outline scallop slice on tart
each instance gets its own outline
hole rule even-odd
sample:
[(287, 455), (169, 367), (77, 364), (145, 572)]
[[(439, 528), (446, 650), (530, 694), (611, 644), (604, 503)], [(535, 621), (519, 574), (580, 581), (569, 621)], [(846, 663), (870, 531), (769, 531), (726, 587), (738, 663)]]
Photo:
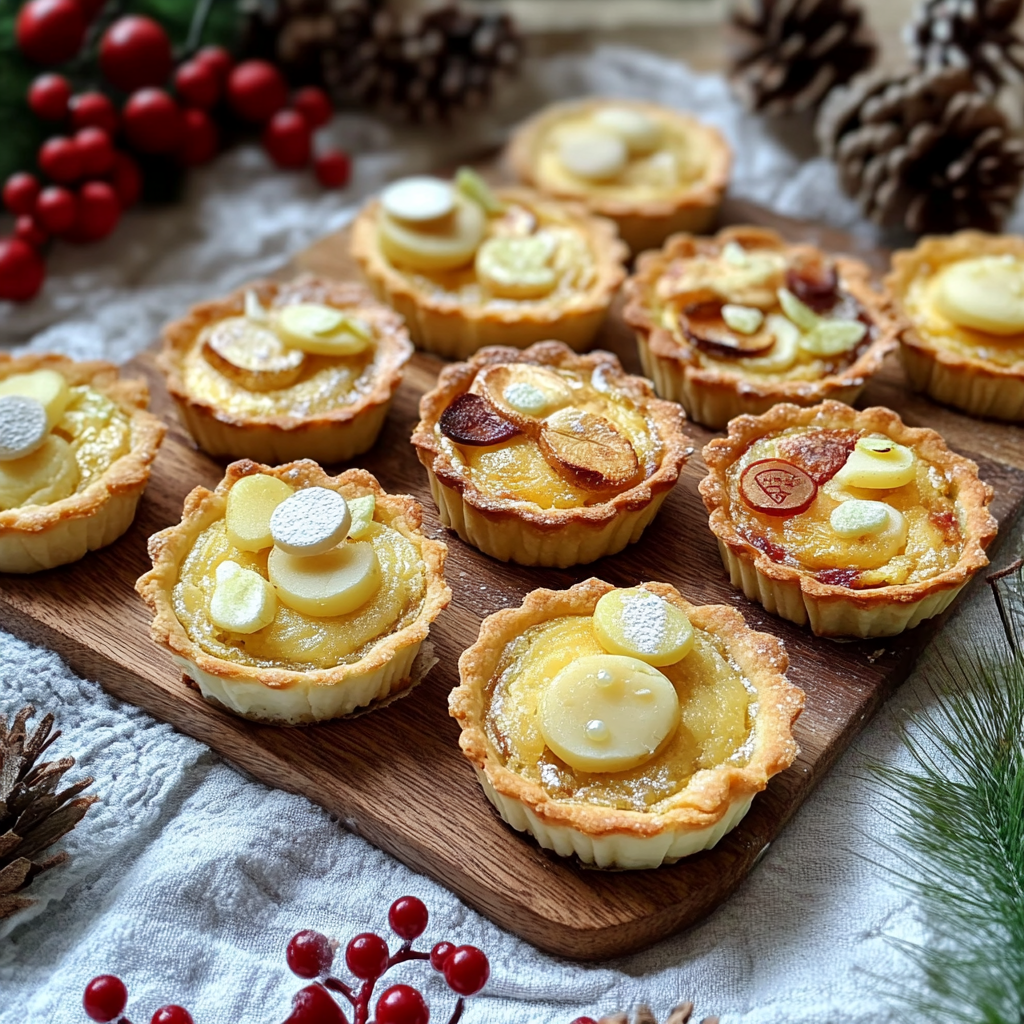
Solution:
[(613, 225), (572, 204), (565, 204), (523, 189), (493, 188), (475, 172), (465, 167), (451, 180), (425, 176), (406, 177), (390, 184), (360, 212), (352, 228), (352, 251), (378, 297), (403, 315), (417, 346), (447, 357), (466, 358), (485, 345), (502, 344), (522, 348), (542, 339), (555, 338), (578, 350), (590, 345), (625, 274), (622, 264), (626, 254)]
[(54, 355), (0, 356), (0, 572), (31, 573), (75, 561), (119, 538), (130, 527), (166, 428), (147, 412), (148, 390), (141, 381), (121, 380), (116, 366), (105, 362), (79, 362)]
[(596, 352), (581, 357), (557, 342), (542, 342), (524, 350), (486, 347), (469, 361), (444, 368), (435, 387), (421, 399), (420, 420), (411, 440), (427, 472), (443, 525), (490, 556), (523, 564), (564, 566), (592, 561), (637, 540), (676, 481), (690, 450), (680, 407), (654, 398), (648, 382), (625, 373), (612, 353)]
[(668, 236), (679, 231), (706, 231), (713, 225), (728, 180), (732, 154), (723, 137), (715, 129), (686, 114), (648, 102), (600, 98), (554, 104), (543, 109), (516, 130), (507, 150), (508, 162), (519, 181), (557, 198), (585, 203), (594, 213), (613, 219), (633, 253), (661, 245)]
[(875, 287), (869, 267), (849, 257), (830, 255), (808, 244), (789, 244), (776, 233), (757, 227), (731, 227), (708, 239), (683, 234), (670, 239), (660, 251), (643, 254), (627, 284), (624, 317), (636, 333), (641, 362), (660, 396), (680, 402), (695, 421), (718, 430), (739, 414), (761, 414), (780, 401), (811, 406), (827, 398), (852, 404), (889, 353), (897, 347), (898, 324), (888, 311), (888, 299)]
[(443, 576), (446, 546), (422, 535), (422, 508), (408, 496), (386, 494), (370, 473), (352, 469), (332, 478), (310, 459), (270, 468), (247, 460), (231, 464), (215, 492), (197, 487), (186, 499), (182, 522), (149, 539), (153, 569), (138, 580), (137, 590), (153, 611), (152, 639), (169, 651), (185, 677), (209, 699), (242, 716), (278, 724), (305, 724), (340, 717), (408, 690), (424, 674), (417, 657), (434, 619), (447, 605), (451, 596)]
[(914, 249), (894, 253), (886, 284), (906, 325), (901, 337), (901, 356), (910, 385), (936, 400), (974, 415), (1018, 422), (1024, 419), (1024, 238), (964, 231), (945, 237), (923, 238)]
[(935, 430), (907, 427), (893, 411), (877, 407), (856, 411), (841, 403), (825, 402), (808, 410), (783, 403), (761, 417), (743, 416), (731, 422), (727, 437), (713, 440), (703, 450), (709, 472), (699, 486), (731, 583), (772, 612), (824, 635), (869, 637), (895, 635), (943, 611), (978, 570), (989, 563), (984, 551), (996, 535), (997, 525), (988, 508), (993, 492), (979, 477), (976, 464), (950, 451)]
[(413, 348), (401, 318), (381, 304), (360, 284), (324, 280), (307, 275), (285, 283), (258, 280), (223, 298), (200, 304), (164, 329), (159, 364), (183, 422), (203, 452), (216, 456), (247, 457), (274, 463), (307, 456), (323, 462), (341, 462), (364, 452), (374, 445)]
[(788, 660), (779, 641), (750, 629), (737, 610), (719, 605), (694, 606), (668, 584), (650, 583), (621, 590), (594, 578), (563, 591), (534, 590), (519, 607), (494, 614), (482, 622), (478, 640), (459, 658), (460, 685), (452, 692), (448, 706), (462, 728), (460, 744), (487, 795), (508, 825), (532, 835), (541, 846), (601, 867), (650, 869), (713, 846), (740, 821), (769, 779), (792, 764), (797, 752), (791, 729), (803, 706), (803, 693), (785, 678)]

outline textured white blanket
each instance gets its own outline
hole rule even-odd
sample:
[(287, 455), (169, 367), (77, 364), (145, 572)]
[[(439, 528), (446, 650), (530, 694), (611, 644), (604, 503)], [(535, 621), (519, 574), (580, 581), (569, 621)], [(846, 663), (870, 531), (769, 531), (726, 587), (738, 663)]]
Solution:
[[(894, 841), (862, 771), (867, 758), (893, 763), (901, 754), (890, 711), (927, 700), (924, 665), (816, 791), (740, 890), (703, 924), (642, 954), (600, 966), (580, 966), (546, 957), (468, 909), (446, 891), (348, 832), (307, 800), (263, 787), (226, 764), (201, 744), (106, 696), (97, 682), (78, 679), (55, 655), (0, 633), (0, 713), (29, 701), (56, 714), (65, 733), (57, 750), (78, 756), (80, 772), (96, 775), (100, 802), (65, 843), (74, 860), (36, 885), (40, 905), (0, 929), (0, 1024), (69, 1024), (85, 1020), (79, 999), (87, 979), (105, 971), (122, 975), (132, 992), (128, 1015), (139, 1024), (167, 1001), (186, 1005), (200, 1024), (277, 1024), (288, 1015), (291, 994), (302, 985), (285, 967), (284, 946), (293, 932), (311, 926), (344, 940), (363, 930), (386, 930), (386, 907), (399, 895), (412, 892), (425, 900), (433, 913), (425, 940), (455, 939), (480, 945), (492, 959), (492, 980), (464, 1017), (468, 1024), (566, 1024), (583, 1012), (597, 1016), (645, 999), (662, 1018), (679, 998), (693, 999), (699, 1015), (719, 1013), (731, 1024), (894, 1021), (877, 999), (877, 976), (912, 977), (886, 938), (921, 939), (915, 909), (876, 865), (891, 858), (879, 844)], [(424, 138), (400, 138), (364, 119), (345, 117), (333, 125), (339, 141), (359, 155), (354, 187), (342, 196), (322, 192), (307, 177), (275, 173), (255, 147), (236, 150), (191, 179), (185, 202), (172, 210), (132, 214), (110, 240), (91, 248), (58, 252), (43, 297), (25, 310), (0, 306), (0, 338), (8, 345), (124, 360), (153, 342), (160, 324), (187, 305), (271, 268), (351, 215), (350, 204), (389, 175), (429, 166), (442, 154)], [(606, 48), (586, 58), (560, 58), (539, 68), (517, 104), (593, 91), (650, 97), (700, 114), (724, 129), (739, 152), (733, 191), (788, 213), (869, 233), (849, 202), (839, 197), (831, 169), (737, 110), (719, 78), (696, 76), (677, 64), (632, 51)], [(977, 584), (942, 641), (997, 629), (990, 596)], [(447, 1019), (451, 998), (432, 972), (414, 964), (403, 976), (423, 985), (438, 1023)], [(500, 132), (504, 109), (473, 135), (450, 141), (446, 159)], [(1003, 559), (1020, 547), (1016, 536), (1003, 547)]]

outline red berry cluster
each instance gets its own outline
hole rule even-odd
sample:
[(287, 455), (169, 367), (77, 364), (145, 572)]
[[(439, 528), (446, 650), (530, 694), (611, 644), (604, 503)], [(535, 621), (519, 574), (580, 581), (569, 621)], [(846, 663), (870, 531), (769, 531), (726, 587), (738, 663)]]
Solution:
[[(177, 66), (169, 35), (159, 23), (143, 15), (124, 15), (113, 21), (100, 35), (97, 58), (104, 85), (119, 101), (117, 105), (108, 93), (89, 89), (75, 93), (66, 75), (50, 72), (39, 75), (28, 88), (27, 103), (33, 114), (61, 130), (43, 143), (37, 157), (39, 176), (24, 171), (12, 175), (3, 187), (3, 203), (16, 218), (13, 238), (0, 239), (0, 298), (24, 302), (37, 294), (46, 274), (40, 251), (52, 237), (78, 242), (95, 242), (113, 232), (122, 211), (137, 202), (144, 182), (136, 157), (168, 159), (186, 168), (207, 163), (219, 152), (221, 134), (217, 118), (232, 116), (263, 128), (263, 143), (278, 167), (296, 169), (311, 163), (313, 132), (329, 120), (333, 109), (324, 91), (314, 87), (303, 89), (290, 98), (284, 77), (271, 63), (254, 60), (235, 65), (227, 51), (217, 46), (204, 47)], [(15, 27), (16, 41), (24, 56), (41, 65), (59, 65), (80, 54), (89, 24), (106, 0), (29, 0), (20, 8)], [(314, 163), (315, 173), (325, 187), (344, 187), (350, 175), (349, 156), (337, 150), (320, 153)]]
[[(341, 994), (352, 1007), (352, 1024), (429, 1024), (429, 1008), (418, 990), (406, 984), (390, 985), (377, 999), (371, 1021), (370, 1005), (376, 983), (392, 966), (412, 960), (428, 960), (436, 971), (442, 973), (449, 987), (459, 996), (448, 1023), (457, 1024), (465, 1009), (465, 999), (483, 990), (491, 972), (487, 956), (476, 947), (440, 941), (429, 952), (413, 950), (412, 943), (425, 932), (428, 922), (428, 909), (417, 897), (405, 896), (393, 903), (388, 912), (389, 925), (403, 942), (393, 954), (383, 938), (373, 933), (363, 933), (351, 939), (345, 950), (345, 965), (362, 984), (352, 986), (330, 974), (338, 945), (312, 929), (299, 932), (288, 943), (286, 957), (290, 969), (301, 978), (314, 981), (294, 995), (291, 1014), (283, 1024), (349, 1024), (349, 1018), (331, 992)], [(86, 987), (83, 999), (84, 1011), (93, 1021), (131, 1023), (123, 1016), (129, 995), (123, 982), (115, 976), (106, 975), (93, 979)], [(180, 1006), (165, 1006), (152, 1015), (151, 1024), (194, 1024), (191, 1015)]]

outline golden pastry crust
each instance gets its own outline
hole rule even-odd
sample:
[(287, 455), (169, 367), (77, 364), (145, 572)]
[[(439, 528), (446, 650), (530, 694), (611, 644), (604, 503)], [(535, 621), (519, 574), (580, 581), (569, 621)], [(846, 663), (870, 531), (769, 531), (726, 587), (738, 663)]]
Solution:
[[(342, 462), (368, 450), (375, 443), (413, 348), (400, 316), (376, 302), (366, 288), (355, 283), (327, 280), (304, 274), (290, 282), (264, 280), (247, 283), (225, 297), (198, 304), (164, 328), (158, 362), (185, 425), (202, 450), (214, 456), (244, 457), (275, 463), (307, 457), (325, 463)], [(265, 308), (295, 302), (315, 302), (346, 310), (367, 321), (373, 327), (375, 352), (372, 385), (349, 402), (339, 402), (323, 413), (255, 416), (225, 408), (190, 392), (183, 378), (183, 363), (207, 327), (226, 318), (244, 313), (246, 292), (253, 291)]]
[(922, 238), (914, 249), (897, 251), (892, 257), (892, 270), (884, 281), (902, 318), (901, 357), (910, 385), (916, 390), (923, 391), (938, 401), (958, 408), (972, 415), (1015, 421), (1024, 420), (1024, 358), (1012, 365), (1002, 365), (943, 345), (942, 339), (925, 331), (906, 308), (908, 293), (916, 280), (932, 276), (936, 270), (947, 264), (984, 255), (1012, 255), (1024, 260), (1024, 238), (1011, 235), (993, 235), (966, 229), (951, 236)]
[[(547, 829), (566, 829), (597, 846), (575, 843), (578, 855), (590, 849), (601, 866), (652, 867), (665, 861), (656, 851), (685, 848), (688, 834), (700, 843), (688, 853), (714, 844), (720, 834), (707, 843), (708, 831), (731, 817), (732, 808), (748, 806), (751, 797), (765, 788), (768, 780), (792, 764), (798, 752), (791, 727), (803, 708), (804, 693), (785, 678), (788, 659), (780, 640), (751, 629), (736, 609), (722, 605), (694, 606), (669, 584), (645, 582), (644, 587), (682, 610), (696, 627), (718, 636), (726, 645), (731, 659), (756, 690), (758, 711), (753, 724), (754, 742), (748, 765), (698, 770), (678, 793), (669, 798), (670, 807), (656, 814), (554, 799), (542, 786), (510, 770), (489, 738), (485, 726), (490, 685), (506, 645), (530, 627), (564, 615), (592, 615), (600, 597), (617, 588), (593, 577), (564, 591), (537, 589), (528, 594), (520, 607), (497, 612), (482, 621), (479, 639), (459, 657), (460, 684), (449, 696), (449, 710), (461, 727), (460, 745), (465, 757), (474, 765), (488, 794), (502, 811), (507, 800), (522, 805)], [(620, 845), (610, 862), (605, 859), (617, 838), (662, 842)], [(612, 840), (602, 856), (600, 840)]]
[[(702, 450), (708, 473), (699, 486), (724, 563), (734, 585), (742, 588), (749, 599), (760, 601), (767, 610), (802, 625), (809, 623), (816, 635), (893, 636), (944, 610), (979, 569), (989, 563), (984, 551), (997, 535), (998, 525), (988, 508), (993, 496), (993, 488), (979, 479), (976, 463), (949, 450), (941, 436), (932, 429), (907, 427), (895, 412), (878, 406), (859, 411), (841, 403), (827, 401), (810, 409), (782, 403), (760, 417), (742, 416), (731, 421), (727, 437), (714, 439)], [(954, 566), (922, 582), (857, 589), (823, 582), (804, 569), (774, 561), (739, 532), (731, 517), (727, 470), (758, 439), (792, 427), (810, 425), (831, 429), (852, 429), (883, 433), (935, 467), (951, 483), (964, 544)]]
[[(451, 592), (443, 577), (447, 546), (422, 535), (422, 507), (409, 496), (388, 494), (368, 471), (352, 468), (332, 478), (312, 460), (302, 460), (274, 468), (242, 459), (229, 465), (215, 492), (198, 486), (185, 499), (181, 523), (152, 535), (148, 545), (154, 567), (137, 581), (136, 590), (154, 613), (151, 631), (152, 640), (172, 653), (186, 677), (198, 683), (204, 693), (245, 717), (277, 724), (306, 724), (350, 713), (357, 708), (382, 699), (413, 685), (411, 667), (432, 623), (450, 602)], [(301, 671), (236, 663), (207, 654), (190, 636), (174, 611), (172, 592), (180, 577), (181, 565), (204, 530), (224, 516), (229, 489), (242, 477), (263, 473), (300, 487), (327, 487), (351, 498), (371, 493), (388, 523), (416, 545), (423, 561), (426, 588), (421, 609), (413, 622), (379, 639), (359, 661), (329, 668)], [(246, 692), (248, 686), (265, 693), (263, 704)], [(242, 705), (267, 710), (242, 710)], [(275, 694), (283, 694), (285, 700), (275, 701)], [(291, 712), (275, 713), (278, 706)]]
[(743, 374), (742, 361), (737, 359), (735, 371), (702, 364), (697, 348), (675, 330), (665, 327), (655, 289), (668, 268), (676, 261), (698, 256), (718, 254), (730, 240), (750, 248), (788, 252), (796, 248), (771, 229), (734, 225), (707, 239), (685, 234), (672, 236), (661, 250), (642, 255), (625, 286), (624, 320), (635, 330), (643, 369), (653, 379), (658, 394), (681, 403), (694, 421), (721, 430), (733, 417), (743, 414), (759, 415), (781, 401), (813, 406), (827, 398), (853, 404), (870, 378), (881, 369), (886, 356), (897, 348), (899, 324), (888, 312), (888, 299), (872, 287), (872, 272), (865, 263), (846, 256), (833, 257), (841, 290), (852, 297), (869, 317), (876, 334), (849, 365), (816, 380), (781, 380), (754, 373)]
[(388, 260), (379, 243), (377, 222), (380, 200), (371, 200), (358, 214), (352, 229), (351, 250), (379, 299), (401, 314), (417, 347), (450, 359), (466, 359), (485, 346), (501, 345), (522, 348), (544, 339), (558, 339), (578, 352), (590, 346), (626, 273), (623, 265), (628, 254), (611, 221), (590, 215), (580, 204), (559, 203), (526, 189), (504, 188), (494, 190), (497, 198), (507, 204), (520, 204), (535, 213), (543, 226), (545, 210), (555, 211), (586, 238), (594, 261), (594, 277), (585, 290), (576, 292), (566, 301), (547, 299), (490, 301), (472, 304), (439, 290), (428, 291)]
[[(515, 177), (525, 184), (561, 199), (581, 201), (594, 213), (615, 221), (620, 235), (634, 254), (661, 245), (668, 236), (681, 231), (700, 233), (710, 230), (717, 218), (720, 205), (728, 184), (732, 161), (732, 152), (723, 135), (716, 129), (690, 116), (650, 102), (599, 97), (556, 103), (544, 108), (516, 129), (506, 151), (506, 160)], [(606, 106), (624, 107), (669, 123), (704, 150), (707, 159), (701, 178), (663, 196), (631, 199), (596, 195), (584, 186), (551, 188), (538, 179), (537, 152), (549, 131), (560, 122), (595, 112)]]
[[(419, 421), (411, 439), (421, 462), (427, 470), (444, 525), (454, 529), (466, 541), (494, 557), (530, 565), (553, 565), (561, 567), (593, 561), (636, 541), (676, 482), (693, 447), (684, 431), (685, 415), (677, 404), (656, 399), (646, 379), (626, 374), (615, 355), (600, 350), (581, 356), (555, 341), (537, 343), (524, 351), (502, 347), (485, 347), (468, 361), (443, 368), (436, 387), (422, 396)], [(607, 381), (649, 412), (663, 449), (657, 469), (646, 479), (598, 504), (573, 508), (524, 507), (524, 503), (487, 495), (474, 484), (469, 474), (443, 451), (435, 429), (442, 413), (455, 398), (467, 392), (483, 367), (512, 363), (524, 363), (589, 372), (603, 367)]]
[(138, 502), (149, 481), (151, 466), (166, 432), (165, 424), (148, 412), (149, 390), (142, 380), (120, 378), (117, 366), (105, 361), (76, 361), (55, 354), (13, 356), (0, 352), (0, 379), (44, 369), (59, 372), (72, 387), (85, 385), (105, 396), (129, 419), (131, 446), (129, 451), (113, 461), (100, 477), (83, 489), (50, 504), (25, 506), (0, 512), (0, 572), (29, 573), (76, 561), (88, 552), (112, 543), (130, 527)]

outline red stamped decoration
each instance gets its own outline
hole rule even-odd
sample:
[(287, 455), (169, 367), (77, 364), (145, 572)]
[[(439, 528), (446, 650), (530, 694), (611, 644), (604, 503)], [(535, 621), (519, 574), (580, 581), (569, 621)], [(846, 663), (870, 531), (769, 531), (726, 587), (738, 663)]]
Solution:
[(763, 514), (778, 516), (789, 516), (801, 514), (812, 504), (817, 492), (817, 485), (812, 477), (796, 465), (780, 459), (764, 459), (753, 462), (744, 469), (740, 478), (740, 491), (743, 498), (753, 509)]

